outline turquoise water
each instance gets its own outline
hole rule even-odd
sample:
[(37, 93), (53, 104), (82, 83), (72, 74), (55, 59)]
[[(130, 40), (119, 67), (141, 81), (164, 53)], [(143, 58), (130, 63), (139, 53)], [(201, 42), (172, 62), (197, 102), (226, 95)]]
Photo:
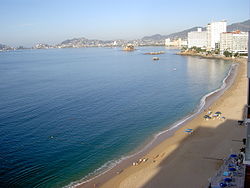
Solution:
[[(142, 47), (133, 52), (124, 52), (119, 48), (92, 48), (70, 49), (32, 50), (5, 52), (0, 53), (0, 164), (0, 187), (61, 187), (83, 178), (106, 164), (107, 166), (134, 150), (155, 134), (165, 129), (176, 121), (193, 112), (204, 95), (220, 87), (232, 64), (222, 60), (201, 59), (196, 57), (187, 57), (175, 55), (176, 50), (171, 50), (160, 47)], [(160, 61), (152, 61), (152, 56), (142, 54), (151, 51), (165, 51), (165, 54), (159, 55)]]

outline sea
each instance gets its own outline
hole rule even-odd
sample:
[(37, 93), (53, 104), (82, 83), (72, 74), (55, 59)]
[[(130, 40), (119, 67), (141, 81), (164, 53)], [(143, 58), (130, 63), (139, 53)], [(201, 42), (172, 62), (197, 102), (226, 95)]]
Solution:
[[(21, 50), (4, 52), (0, 52), (0, 187), (51, 187), (55, 188), (68, 186), (80, 181), (84, 182), (91, 176), (98, 175), (144, 146), (157, 134), (168, 129), (176, 122), (192, 114), (200, 104), (203, 97), (221, 87), (232, 65), (230, 61), (176, 55), (178, 50), (161, 47), (138, 47), (135, 51), (126, 52), (119, 48), (88, 48), (33, 50)], [(165, 54), (155, 55), (160, 58), (157, 62), (152, 60), (153, 55), (144, 55), (145, 52), (165, 51)]]

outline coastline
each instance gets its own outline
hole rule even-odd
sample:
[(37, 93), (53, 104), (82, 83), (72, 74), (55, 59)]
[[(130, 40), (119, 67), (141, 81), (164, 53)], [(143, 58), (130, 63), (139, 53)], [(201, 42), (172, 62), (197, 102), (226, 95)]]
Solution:
[(194, 56), (203, 58), (208, 59), (219, 59), (229, 61), (237, 62), (239, 63), (245, 60), (248, 60), (245, 58), (246, 59), (242, 58), (227, 57), (219, 55), (209, 55), (201, 54), (193, 52), (178, 52), (177, 55), (186, 56)]
[[(171, 139), (175, 139), (177, 132), (183, 131), (183, 128), (188, 126), (189, 129), (191, 127), (187, 124), (196, 119), (204, 113), (203, 110), (208, 108), (211, 104), (216, 102), (227, 90), (231, 85), (236, 75), (239, 76), (238, 65), (236, 66), (232, 65), (229, 73), (224, 80), (223, 84), (220, 88), (205, 96), (203, 98), (204, 101), (201, 100), (200, 107), (189, 116), (185, 117), (181, 120), (172, 125), (171, 127), (164, 131), (155, 135), (154, 139), (149, 143), (141, 150), (139, 152), (132, 155), (121, 161), (122, 162), (118, 161), (118, 164), (105, 172), (89, 180), (84, 183), (80, 183), (75, 182), (72, 186), (77, 187), (98, 187), (103, 185), (103, 187), (119, 187), (120, 183), (125, 180), (130, 176), (130, 173), (133, 174), (142, 169), (143, 166), (147, 166), (146, 164), (150, 163), (148, 160), (145, 164), (141, 164), (135, 167), (133, 166), (131, 167), (132, 162), (136, 161), (142, 157), (150, 159), (155, 158), (151, 156), (147, 156), (151, 153), (167, 141)], [(228, 60), (238, 62), (238, 59), (228, 58), (223, 60)], [(244, 62), (244, 59), (239, 60)], [(240, 65), (241, 67), (244, 65)]]

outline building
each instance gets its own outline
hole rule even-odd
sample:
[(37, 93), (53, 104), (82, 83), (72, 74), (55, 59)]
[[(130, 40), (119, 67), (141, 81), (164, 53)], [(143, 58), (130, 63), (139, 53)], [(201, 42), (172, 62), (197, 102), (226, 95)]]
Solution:
[(220, 34), (220, 50), (222, 54), (224, 51), (228, 51), (232, 53), (247, 53), (248, 45), (248, 33), (246, 32), (242, 32), (238, 30), (237, 31), (231, 32), (224, 32)]
[(185, 40), (180, 39), (182, 38), (175, 39), (177, 40), (171, 40), (170, 38), (166, 38), (168, 39), (165, 39), (165, 46), (172, 47), (180, 47), (187, 46), (187, 41)]
[(200, 28), (198, 28), (197, 31), (189, 32), (188, 35), (188, 48), (195, 47), (199, 47), (205, 49), (207, 46), (207, 31), (202, 31), (202, 29)]
[[(248, 56), (247, 70), (248, 88), (248, 96), (246, 108), (246, 113), (245, 122), (247, 127), (246, 140), (246, 145), (245, 149), (244, 162), (242, 162), (246, 165), (245, 178), (245, 187), (250, 187), (250, 57)], [(250, 36), (248, 39), (248, 54), (250, 54)], [(250, 35), (250, 31), (249, 30), (248, 35)]]
[(168, 39), (165, 39), (165, 46), (172, 46), (172, 42), (170, 38), (166, 38)]
[(225, 21), (219, 21), (217, 22), (212, 22), (207, 25), (207, 49), (210, 50), (219, 48), (220, 42), (220, 34), (224, 32), (226, 32), (227, 24), (227, 22)]

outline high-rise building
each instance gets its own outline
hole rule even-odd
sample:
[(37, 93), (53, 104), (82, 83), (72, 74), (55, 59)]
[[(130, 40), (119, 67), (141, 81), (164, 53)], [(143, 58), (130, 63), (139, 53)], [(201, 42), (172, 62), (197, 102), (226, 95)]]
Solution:
[(202, 31), (202, 29), (200, 28), (198, 28), (197, 31), (193, 31), (188, 33), (188, 48), (195, 47), (205, 48), (204, 49), (207, 47), (207, 31)]
[(231, 32), (225, 32), (220, 34), (220, 50), (223, 54), (224, 51), (234, 52), (233, 53), (239, 52), (237, 53), (247, 53), (248, 47), (248, 33), (246, 32), (242, 32), (238, 30), (237, 31)]
[(226, 32), (227, 22), (225, 21), (220, 21), (216, 22), (212, 22), (207, 25), (207, 46), (208, 50), (219, 48), (220, 38), (220, 34), (224, 32)]
[(172, 39), (168, 38), (166, 39), (165, 40), (165, 46), (171, 46), (172, 44), (171, 40)]

